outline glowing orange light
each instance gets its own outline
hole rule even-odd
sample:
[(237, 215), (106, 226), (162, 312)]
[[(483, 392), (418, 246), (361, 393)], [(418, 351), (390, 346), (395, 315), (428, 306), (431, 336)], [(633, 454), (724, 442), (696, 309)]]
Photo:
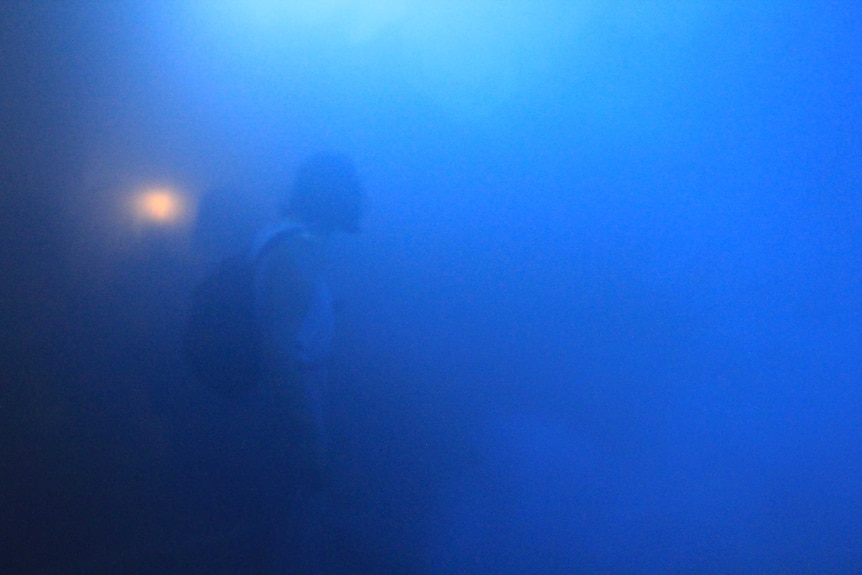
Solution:
[(146, 190), (139, 194), (135, 201), (135, 213), (140, 220), (151, 223), (165, 225), (178, 223), (186, 216), (186, 205), (183, 198), (172, 190), (164, 188)]

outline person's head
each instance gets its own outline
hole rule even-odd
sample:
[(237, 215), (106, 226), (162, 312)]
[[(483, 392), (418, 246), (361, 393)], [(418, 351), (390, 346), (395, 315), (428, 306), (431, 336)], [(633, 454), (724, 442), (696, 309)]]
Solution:
[(357, 172), (351, 160), (342, 154), (330, 153), (321, 153), (312, 157), (300, 166), (293, 185), (284, 204), (284, 215), (312, 227), (328, 232), (338, 231), (351, 232), (358, 232), (363, 209), (363, 194)]

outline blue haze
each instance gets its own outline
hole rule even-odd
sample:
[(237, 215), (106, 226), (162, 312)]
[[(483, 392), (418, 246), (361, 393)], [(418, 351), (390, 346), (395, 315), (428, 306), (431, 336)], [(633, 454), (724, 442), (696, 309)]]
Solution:
[[(211, 262), (236, 249), (270, 216), (296, 165), (319, 149), (337, 149), (354, 157), (370, 201), (362, 233), (333, 242), (332, 276), (342, 323), (332, 370), (335, 488), (343, 550), (359, 573), (485, 574), (862, 573), (862, 9), (851, 1), (651, 2), (355, 2), (195, 2), (11, 2), (0, 8), (3, 252), (2, 345), (9, 351), (2, 363), (0, 501), (6, 500), (0, 570), (9, 573), (156, 573), (184, 564), (187, 572), (253, 572), (244, 541), (245, 472), (264, 464), (232, 433), (230, 407), (196, 387), (182, 364), (178, 344), (187, 293)], [(130, 222), (121, 202), (152, 183), (174, 187), (200, 207), (184, 225), (164, 229)]]

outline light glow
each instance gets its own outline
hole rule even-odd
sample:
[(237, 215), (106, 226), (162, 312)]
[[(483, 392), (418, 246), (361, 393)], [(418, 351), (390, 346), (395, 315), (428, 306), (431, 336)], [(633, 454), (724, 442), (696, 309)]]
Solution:
[(176, 225), (185, 221), (189, 215), (188, 203), (184, 197), (172, 189), (164, 187), (148, 188), (137, 194), (134, 200), (134, 215), (139, 222), (163, 226)]

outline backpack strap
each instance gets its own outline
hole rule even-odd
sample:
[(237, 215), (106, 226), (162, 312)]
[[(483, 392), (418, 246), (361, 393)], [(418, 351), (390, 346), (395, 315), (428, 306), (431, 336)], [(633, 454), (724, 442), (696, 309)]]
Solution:
[(290, 234), (305, 232), (305, 228), (298, 222), (291, 220), (287, 220), (271, 226), (260, 233), (255, 239), (247, 255), (248, 261), (254, 264), (258, 260), (279, 240)]

